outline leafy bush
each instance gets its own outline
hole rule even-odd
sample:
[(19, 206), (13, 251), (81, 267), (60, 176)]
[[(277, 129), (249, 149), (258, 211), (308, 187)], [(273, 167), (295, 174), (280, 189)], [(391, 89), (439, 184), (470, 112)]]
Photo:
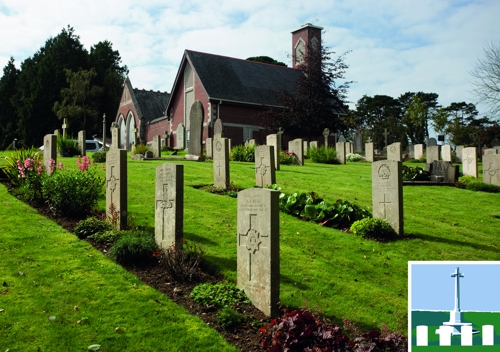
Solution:
[(351, 162), (356, 162), (363, 161), (364, 159), (364, 157), (358, 154), (348, 153), (346, 156), (346, 161)]
[(282, 151), (280, 151), (280, 164), (283, 165), (293, 165), (295, 161), (295, 156), (294, 152)]
[(406, 161), (406, 163), (420, 163), (422, 162), (418, 159), (413, 159)]
[(313, 162), (318, 163), (334, 164), (338, 164), (339, 163), (336, 150), (332, 147), (327, 147), (326, 149), (323, 147), (312, 147), (308, 149), (308, 152), (309, 156)]
[(388, 240), (396, 238), (397, 234), (391, 226), (385, 221), (380, 219), (370, 218), (366, 218), (356, 221), (351, 225), (350, 230), (353, 234), (360, 236), (367, 239)]
[(227, 307), (226, 307), (219, 311), (216, 316), (217, 322), (224, 330), (229, 330), (233, 329), (236, 325), (241, 323), (245, 321), (245, 319), (243, 315), (231, 308)]
[(74, 232), (76, 236), (80, 238), (80, 239), (84, 239), (95, 234), (104, 232), (112, 229), (112, 225), (108, 221), (100, 219), (97, 217), (93, 216), (79, 222), (75, 228)]
[(254, 162), (255, 160), (255, 149), (256, 145), (246, 146), (242, 145), (238, 145), (238, 146), (233, 147), (230, 152), (230, 160), (234, 161), (249, 162)]
[[(43, 168), (43, 155), (37, 148), (32, 148), (30, 149), (21, 149), (13, 152), (7, 157), (5, 159), (7, 166), (3, 167), (4, 172), (7, 177), (14, 186), (18, 186), (31, 176), (35, 176), (35, 174), (40, 174), (38, 167)], [(33, 160), (29, 161), (27, 165), (26, 160)]]
[(239, 290), (234, 284), (225, 283), (227, 284), (219, 283), (214, 284), (204, 283), (194, 287), (190, 295), (191, 298), (196, 302), (201, 304), (220, 308), (225, 307), (229, 307), (237, 303), (251, 303), (243, 291)]
[(402, 179), (406, 181), (430, 181), (430, 173), (422, 168), (417, 166), (415, 167), (414, 168), (406, 165), (402, 165)]
[(419, 159), (418, 159), (420, 163), (427, 163), (427, 159), (426, 154), (422, 154)]
[(243, 188), (239, 187), (236, 185), (231, 181), (228, 188), (224, 188), (216, 187), (212, 185), (203, 186), (199, 187), (201, 189), (208, 192), (216, 194), (228, 196), (233, 198), (237, 198), (237, 195), (239, 191), (243, 190)]
[(112, 244), (116, 243), (118, 239), (122, 237), (124, 235), (125, 231), (121, 231), (113, 229), (112, 229), (110, 230), (109, 230), (98, 232), (92, 235), (88, 236), (88, 238), (92, 239), (94, 242), (102, 244)]
[(144, 155), (149, 151), (149, 147), (147, 145), (140, 143), (142, 144), (138, 144), (134, 145), (134, 146), (131, 153), (132, 156), (137, 154), (141, 154)]
[(109, 149), (105, 149), (98, 151), (94, 153), (93, 153), (92, 157), (94, 162), (99, 163), (107, 162), (106, 161), (106, 154), (108, 150)]
[(124, 231), (124, 233), (110, 249), (110, 254), (118, 263), (123, 265), (142, 264), (147, 264), (152, 262), (154, 258), (153, 254), (157, 251), (157, 247), (153, 233), (142, 230), (140, 231)]
[(191, 281), (198, 271), (199, 266), (202, 260), (203, 251), (200, 244), (199, 245), (194, 242), (189, 242), (184, 240), (182, 245), (176, 246), (174, 245), (159, 252), (159, 263), (170, 275), (174, 279), (178, 281)]
[(42, 188), (42, 193), (48, 204), (54, 211), (64, 214), (79, 215), (88, 214), (97, 204), (99, 198), (103, 192), (104, 180), (100, 175), (93, 170), (87, 171), (71, 170), (65, 171), (57, 172), (46, 178)]
[(60, 155), (64, 157), (70, 157), (80, 155), (80, 150), (78, 145), (78, 141), (70, 137), (65, 138), (61, 136), (57, 138), (57, 144), (58, 150)]
[(466, 186), (467, 191), (468, 190), (475, 191), (479, 191), (491, 193), (499, 193), (500, 191), (500, 186), (489, 184), (482, 182), (469, 182)]
[(458, 178), (458, 185), (456, 185), (460, 188), (466, 188), (467, 184), (471, 183), (472, 182), (479, 182), (479, 180), (473, 176), (471, 175), (465, 175)]

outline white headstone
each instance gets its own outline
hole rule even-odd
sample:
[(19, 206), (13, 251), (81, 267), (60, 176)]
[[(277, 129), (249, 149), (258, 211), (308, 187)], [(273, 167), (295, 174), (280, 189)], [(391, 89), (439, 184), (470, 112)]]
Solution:
[(185, 141), (185, 127), (183, 124), (179, 124), (176, 131), (176, 145), (175, 149), (182, 150), (186, 148)]
[(387, 160), (402, 161), (401, 144), (400, 142), (396, 142), (391, 144), (387, 147)]
[(452, 159), (451, 150), (451, 146), (449, 145), (443, 145), (441, 148), (441, 153), (443, 162), (444, 161), (450, 161), (451, 163)]
[(275, 171), (274, 164), (274, 146), (263, 145), (255, 148), (255, 163), (256, 181), (256, 185), (260, 187), (265, 187), (276, 183)]
[(336, 149), (337, 157), (341, 165), (342, 164), (346, 164), (346, 143), (344, 142), (337, 142), (336, 145)]
[(229, 142), (227, 138), (222, 138), (220, 134), (217, 134), (214, 139), (213, 160), (214, 183), (214, 187), (225, 189), (229, 188), (230, 180), (229, 152)]
[(111, 203), (114, 206), (117, 221), (115, 225), (117, 229), (122, 230), (126, 228), (127, 224), (127, 151), (122, 149), (118, 149), (110, 149), (106, 154), (106, 213), (110, 216)]
[(83, 130), (82, 130), (78, 132), (78, 144), (80, 151), (80, 155), (82, 156), (86, 156), (86, 132)]
[(423, 148), (423, 144), (417, 144), (415, 145), (414, 146), (414, 159), (420, 159), (424, 154)]
[(373, 142), (368, 142), (370, 143), (365, 143), (365, 160), (368, 162), (373, 162), (374, 160), (374, 155)]
[(299, 165), (304, 165), (303, 142), (303, 140), (299, 138), (300, 139), (295, 139), (289, 142), (289, 152), (293, 152), (295, 155), (295, 163)]
[(462, 154), (462, 171), (464, 175), (470, 175), (477, 178), (478, 176), (478, 170), (477, 151), (476, 147), (468, 147), (463, 149)]
[(43, 152), (44, 160), (44, 165), (46, 169), (47, 174), (51, 174), (55, 169), (57, 161), (57, 136), (53, 134), (48, 134), (44, 136), (44, 148)]
[(266, 136), (266, 145), (275, 147), (274, 148), (274, 154), (275, 170), (280, 170), (280, 145), (281, 135), (275, 134), (271, 134)]

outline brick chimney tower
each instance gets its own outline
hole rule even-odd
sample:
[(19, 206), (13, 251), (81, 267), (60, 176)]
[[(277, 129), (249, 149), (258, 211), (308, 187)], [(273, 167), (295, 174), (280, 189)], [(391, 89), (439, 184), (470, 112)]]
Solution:
[(296, 30), (291, 32), (292, 34), (292, 68), (297, 68), (304, 61), (304, 57), (309, 46), (310, 45), (314, 49), (321, 49), (321, 32), (323, 29), (323, 27), (315, 26), (309, 23), (307, 23)]

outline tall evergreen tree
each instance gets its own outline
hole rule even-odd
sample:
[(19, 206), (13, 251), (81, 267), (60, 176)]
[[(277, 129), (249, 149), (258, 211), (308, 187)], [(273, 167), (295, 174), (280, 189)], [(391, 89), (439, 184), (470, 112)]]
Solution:
[(17, 81), (19, 74), (19, 70), (15, 67), (14, 58), (11, 57), (9, 61), (3, 70), (3, 75), (0, 79), (0, 150), (4, 150), (13, 142), (14, 138), (17, 138), (16, 132), (17, 128), (17, 115), (13, 99), (16, 93)]

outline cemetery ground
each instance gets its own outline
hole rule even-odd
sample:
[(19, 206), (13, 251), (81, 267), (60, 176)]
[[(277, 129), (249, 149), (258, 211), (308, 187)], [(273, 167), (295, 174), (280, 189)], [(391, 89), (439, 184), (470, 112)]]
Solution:
[[(21, 350), (19, 343), (33, 341), (33, 351), (40, 344), (50, 351), (77, 345), (83, 348), (94, 343), (108, 346), (105, 350), (155, 350), (162, 346), (175, 346), (180, 350), (210, 349), (232, 350), (215, 331), (207, 328), (206, 324), (190, 316), (163, 295), (149, 288), (103, 255), (8, 194), (5, 187), (1, 186), (0, 217), (2, 229), (0, 239), (0, 277), (5, 286), (0, 287), (0, 348), (17, 349), (3, 345), (6, 340)], [(404, 238), (394, 242), (377, 242), (365, 240), (349, 233), (311, 223), (280, 213), (281, 304), (290, 308), (306, 308), (341, 326), (343, 319), (349, 319), (364, 331), (387, 326), (391, 330), (407, 334), (407, 260), (498, 260), (500, 256), (497, 234), (500, 223), (500, 195), (466, 190), (448, 186), (415, 186), (403, 188), (405, 232)], [(236, 199), (206, 192), (197, 187), (213, 183), (211, 162), (168, 161), (185, 164), (184, 225), (184, 238), (203, 245), (204, 257), (226, 280), (236, 282)], [(349, 163), (345, 165), (314, 164), (306, 161), (306, 166), (282, 165), (276, 176), (278, 184), (285, 193), (314, 191), (330, 203), (342, 198), (371, 210), (371, 163)], [(128, 209), (136, 224), (152, 229), (154, 225), (155, 168), (166, 161), (133, 161), (128, 160)], [(240, 188), (252, 188), (255, 183), (254, 163), (231, 162), (231, 181)], [(68, 167), (76, 167), (75, 158), (58, 158)], [(98, 206), (105, 208), (103, 198)]]

